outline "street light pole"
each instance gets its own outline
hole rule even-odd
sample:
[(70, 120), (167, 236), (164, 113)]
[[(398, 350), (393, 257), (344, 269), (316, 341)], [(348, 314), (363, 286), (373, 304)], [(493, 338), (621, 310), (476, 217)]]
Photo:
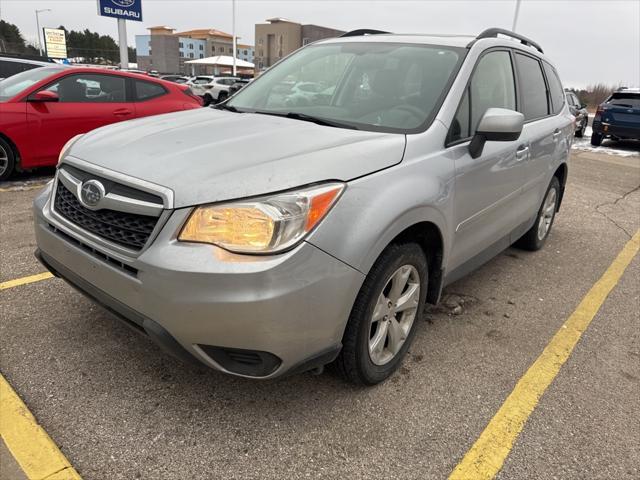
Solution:
[(233, 55), (233, 76), (235, 77), (237, 74), (236, 62), (237, 42), (235, 31), (235, 0), (232, 0), (232, 22), (233, 52), (232, 57)]
[(516, 7), (514, 16), (513, 20), (512, 29), (510, 29), (514, 32), (516, 31), (516, 27), (518, 18), (521, 1), (522, 0), (516, 0)]
[(35, 12), (37, 28), (39, 53), (42, 57), (42, 45), (40, 28), (39, 19), (39, 14), (43, 12), (49, 12), (52, 10), (50, 9), (39, 9), (41, 10), (36, 9)]

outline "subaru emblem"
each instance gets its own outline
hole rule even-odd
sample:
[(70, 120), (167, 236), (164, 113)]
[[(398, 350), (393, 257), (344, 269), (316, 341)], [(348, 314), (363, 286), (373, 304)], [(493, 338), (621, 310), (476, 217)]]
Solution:
[(92, 179), (84, 182), (81, 187), (80, 192), (80, 200), (82, 204), (88, 207), (94, 207), (98, 205), (98, 204), (105, 195), (105, 191), (104, 187), (101, 182)]

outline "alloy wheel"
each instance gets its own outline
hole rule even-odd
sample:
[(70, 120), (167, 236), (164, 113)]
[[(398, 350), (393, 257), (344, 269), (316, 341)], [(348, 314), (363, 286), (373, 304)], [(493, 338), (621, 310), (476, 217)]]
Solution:
[(385, 365), (395, 357), (405, 343), (417, 314), (420, 296), (420, 277), (416, 268), (411, 265), (404, 265), (395, 271), (387, 281), (377, 300), (370, 322), (368, 349), (371, 361), (377, 365)]
[(6, 171), (9, 165), (9, 160), (8, 153), (2, 145), (0, 145), (0, 176), (2, 176)]
[(543, 208), (541, 210), (538, 222), (538, 230), (537, 235), (539, 240), (543, 240), (549, 232), (556, 210), (556, 206), (557, 192), (555, 188), (550, 188), (544, 202)]

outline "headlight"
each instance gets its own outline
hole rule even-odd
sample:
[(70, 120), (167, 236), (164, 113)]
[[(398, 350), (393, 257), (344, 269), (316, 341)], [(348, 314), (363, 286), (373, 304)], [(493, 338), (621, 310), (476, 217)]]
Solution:
[(208, 243), (214, 244), (236, 253), (274, 253), (287, 249), (302, 240), (320, 221), (335, 203), (346, 186), (341, 183), (332, 183), (256, 199), (197, 207), (192, 213), (178, 237), (180, 241)]
[(70, 148), (78, 139), (84, 135), (85, 134), (78, 134), (66, 142), (62, 148), (59, 154), (58, 160), (58, 164), (61, 164), (60, 163)]

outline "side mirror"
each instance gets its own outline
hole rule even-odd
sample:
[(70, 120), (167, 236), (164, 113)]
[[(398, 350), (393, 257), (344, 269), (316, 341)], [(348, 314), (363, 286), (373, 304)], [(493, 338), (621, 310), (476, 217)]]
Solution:
[(59, 98), (58, 94), (54, 92), (46, 90), (41, 90), (31, 95), (28, 99), (28, 101), (33, 102), (58, 102)]
[(487, 141), (514, 141), (518, 139), (522, 131), (524, 120), (524, 115), (513, 110), (500, 108), (488, 108), (480, 121), (477, 130), (469, 145), (469, 152), (472, 158), (476, 158), (480, 156)]

